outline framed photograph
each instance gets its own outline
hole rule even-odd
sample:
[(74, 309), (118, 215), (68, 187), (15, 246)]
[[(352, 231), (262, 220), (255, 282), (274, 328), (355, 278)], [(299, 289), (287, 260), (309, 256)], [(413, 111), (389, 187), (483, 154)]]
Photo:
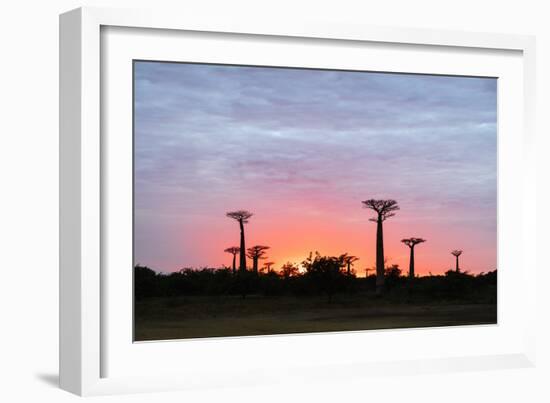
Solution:
[(85, 8), (63, 14), (60, 19), (60, 164), (61, 201), (60, 235), (60, 384), (65, 390), (85, 395), (270, 383), (273, 377), (247, 374), (276, 373), (279, 382), (299, 375), (315, 381), (330, 381), (333, 373), (363, 375), (527, 367), (534, 364), (534, 256), (535, 213), (530, 207), (535, 195), (533, 149), (534, 39), (527, 36), (352, 26), (313, 22), (296, 26), (265, 21), (219, 21), (138, 11)]

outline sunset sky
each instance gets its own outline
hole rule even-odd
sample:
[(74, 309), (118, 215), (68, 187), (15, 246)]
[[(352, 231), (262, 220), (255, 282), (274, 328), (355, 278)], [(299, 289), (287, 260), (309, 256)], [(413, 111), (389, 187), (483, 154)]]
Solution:
[(369, 221), (373, 212), (363, 208), (360, 201), (372, 198), (396, 199), (402, 209), (384, 223), (385, 252), (389, 264), (398, 264), (406, 273), (408, 269), (409, 249), (399, 241), (406, 237), (422, 237), (428, 241), (415, 247), (416, 273), (441, 273), (455, 266), (451, 250), (462, 248), (461, 267), (472, 272), (496, 270), (496, 103), (497, 79), (276, 68), (223, 66), (151, 62), (135, 62), (135, 113), (134, 262), (164, 273), (186, 267), (218, 267), (231, 264), (231, 255), (223, 252), (226, 247), (239, 246), (239, 223), (224, 216), (227, 211), (245, 209), (255, 213), (245, 228), (247, 247), (257, 244), (269, 245), (268, 257), (278, 268), (287, 261), (299, 263), (313, 250), (327, 255), (352, 254), (361, 258), (354, 266), (359, 275), (364, 275), (364, 267), (374, 267), (376, 224)]

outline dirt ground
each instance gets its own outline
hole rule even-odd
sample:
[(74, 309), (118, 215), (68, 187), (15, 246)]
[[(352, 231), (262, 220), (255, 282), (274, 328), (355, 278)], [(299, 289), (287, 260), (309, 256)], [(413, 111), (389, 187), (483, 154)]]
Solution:
[(495, 324), (497, 320), (496, 304), (476, 304), (444, 303), (427, 305), (396, 303), (354, 295), (334, 299), (330, 304), (322, 297), (297, 298), (291, 297), (259, 297), (250, 296), (244, 299), (235, 296), (154, 298), (137, 302), (135, 308), (135, 341), (258, 335), (281, 334), (313, 332), (362, 330), (460, 325)]

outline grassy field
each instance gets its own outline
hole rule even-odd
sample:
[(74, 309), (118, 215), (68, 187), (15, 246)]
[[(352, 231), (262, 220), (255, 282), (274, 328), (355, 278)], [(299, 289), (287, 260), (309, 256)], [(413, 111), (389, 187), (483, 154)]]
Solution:
[(210, 337), (258, 335), (332, 331), (342, 331), (418, 327), (484, 324), (496, 324), (496, 304), (480, 304), (449, 302), (433, 304), (424, 304), (398, 303), (363, 295), (336, 296), (330, 304), (324, 297), (278, 297), (248, 296), (245, 300), (238, 296), (186, 297), (169, 297), (145, 299), (136, 303), (135, 310), (135, 341)]

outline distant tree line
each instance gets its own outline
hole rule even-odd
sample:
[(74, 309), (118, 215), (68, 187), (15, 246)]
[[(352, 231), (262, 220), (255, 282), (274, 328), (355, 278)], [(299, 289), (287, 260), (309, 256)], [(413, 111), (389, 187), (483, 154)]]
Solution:
[[(284, 264), (279, 271), (269, 270), (256, 272), (245, 270), (233, 274), (232, 268), (187, 268), (171, 273), (157, 273), (148, 267), (137, 265), (134, 269), (134, 288), (136, 300), (154, 297), (207, 296), (233, 295), (245, 298), (250, 295), (270, 297), (290, 295), (290, 296), (303, 297), (324, 295), (329, 303), (338, 294), (363, 293), (376, 294), (376, 273), (365, 277), (357, 277), (353, 271), (348, 271), (346, 256), (322, 256), (317, 253), (309, 256), (302, 264), (304, 271), (300, 271), (297, 265), (290, 263)], [(475, 275), (450, 269), (443, 275), (431, 275), (420, 277), (403, 276), (398, 264), (385, 268), (384, 275), (386, 292), (385, 299), (405, 302), (412, 301), (439, 302), (461, 300), (492, 303), (496, 303), (497, 270)]]

